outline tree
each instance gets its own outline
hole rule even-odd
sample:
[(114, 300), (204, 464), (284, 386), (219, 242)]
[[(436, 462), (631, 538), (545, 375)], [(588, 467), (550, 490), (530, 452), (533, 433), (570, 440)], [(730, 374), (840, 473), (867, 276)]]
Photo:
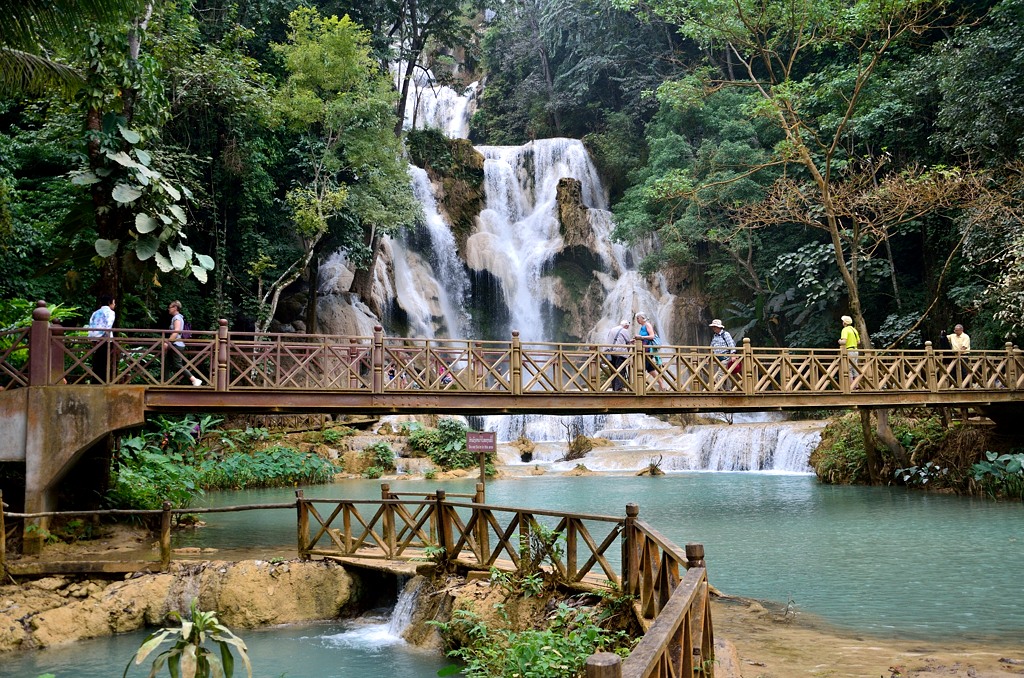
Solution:
[(422, 67), (421, 60), (428, 45), (432, 42), (442, 46), (450, 46), (466, 42), (471, 31), (465, 20), (464, 0), (394, 0), (390, 5), (391, 26), (387, 32), (388, 40), (394, 50), (392, 60), (400, 65), (402, 69), (396, 111), (395, 136), (401, 135), (405, 107), (409, 96), (415, 70)]
[(71, 95), (85, 83), (85, 76), (72, 66), (54, 60), (49, 53), (52, 43), (74, 38), (88, 24), (115, 23), (141, 12), (145, 0), (3, 0), (0, 5), (4, 19), (0, 24), (0, 92), (7, 93), (41, 94), (55, 89)]
[[(302, 172), (300, 183), (289, 190), (286, 198), (301, 247), (299, 255), (260, 293), (263, 311), (256, 327), (264, 332), (272, 319), (281, 291), (307, 270), (325, 241), (339, 243), (350, 251), (350, 259), (372, 271), (377, 243), (382, 234), (410, 223), (419, 214), (400, 153), (399, 138), (393, 134), (394, 92), (390, 81), (378, 71), (368, 48), (369, 35), (347, 17), (321, 18), (315, 9), (299, 8), (290, 15), (288, 43), (273, 46), (285, 62), (289, 75), (277, 98), (276, 109), (285, 122), (302, 135), (296, 151)], [(311, 304), (315, 304), (315, 280), (311, 280)]]
[[(747, 109), (750, 115), (772, 121), (782, 135), (773, 163), (787, 167), (787, 173), (776, 185), (772, 199), (745, 209), (745, 225), (779, 222), (772, 208), (791, 201), (811, 217), (800, 222), (824, 230), (831, 244), (835, 264), (844, 284), (849, 308), (865, 345), (871, 347), (870, 335), (864, 318), (858, 256), (865, 237), (885, 243), (890, 225), (903, 219), (888, 217), (873, 224), (879, 228), (865, 229), (857, 202), (869, 199), (847, 187), (860, 184), (858, 168), (874, 166), (878, 162), (877, 151), (865, 146), (851, 129), (862, 114), (876, 80), (896, 60), (899, 49), (923, 34), (956, 24), (945, 14), (946, 0), (675, 0), (656, 0), (650, 5), (662, 17), (679, 25), (682, 33), (712, 51), (724, 53), (725, 68), (696, 70), (681, 86), (679, 93), (697, 102), (708, 92), (727, 87), (741, 87), (755, 93), (756, 102)], [(879, 436), (902, 462), (906, 454), (889, 429), (885, 413), (879, 413)], [(872, 482), (880, 482), (880, 461), (868, 444), (868, 463)], [(922, 207), (906, 206), (905, 215), (919, 215), (948, 205), (937, 201)], [(696, 188), (683, 185), (682, 192), (696, 196)], [(868, 193), (878, 188), (868, 183)]]

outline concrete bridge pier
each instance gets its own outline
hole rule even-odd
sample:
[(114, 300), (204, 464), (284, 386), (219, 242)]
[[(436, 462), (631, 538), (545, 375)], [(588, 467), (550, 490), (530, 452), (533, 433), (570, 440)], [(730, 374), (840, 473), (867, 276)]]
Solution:
[[(70, 386), (52, 383), (61, 373), (53, 374), (54, 357), (58, 366), (63, 364), (62, 356), (55, 352), (49, 336), (50, 314), (44, 303), (34, 311), (31, 339), (29, 386), (0, 393), (0, 432), (6, 443), (0, 451), (0, 461), (15, 462), (22, 461), (25, 465), (25, 490), (24, 513), (37, 513), (57, 510), (57, 485), (76, 464), (84, 452), (113, 431), (143, 424), (145, 420), (144, 386), (104, 386), (90, 385)], [(24, 551), (33, 554), (41, 549), (49, 518), (25, 522)]]

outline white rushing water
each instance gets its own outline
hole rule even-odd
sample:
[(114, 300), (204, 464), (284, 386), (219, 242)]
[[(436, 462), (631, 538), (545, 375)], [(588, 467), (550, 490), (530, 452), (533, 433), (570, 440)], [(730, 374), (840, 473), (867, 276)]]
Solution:
[[(748, 471), (786, 473), (812, 473), (808, 461), (810, 453), (819, 442), (824, 421), (711, 424), (675, 427), (643, 414), (611, 417), (495, 417), (499, 441), (513, 442), (520, 433), (536, 443), (531, 460), (523, 461), (517, 448), (510, 445), (499, 445), (498, 461), (514, 474), (517, 467), (523, 467), (524, 472), (535, 467), (554, 472), (569, 471), (581, 464), (593, 472), (636, 472), (654, 463), (666, 472), (701, 471)], [(603, 440), (581, 459), (561, 462), (568, 446), (566, 427), (577, 423), (574, 419), (598, 421), (603, 428), (585, 431), (585, 435)]]

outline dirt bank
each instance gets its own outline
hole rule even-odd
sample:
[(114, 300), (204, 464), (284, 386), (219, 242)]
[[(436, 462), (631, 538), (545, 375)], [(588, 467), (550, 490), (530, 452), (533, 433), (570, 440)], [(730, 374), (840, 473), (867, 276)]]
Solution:
[(758, 604), (747, 601), (720, 599), (713, 603), (713, 618), (716, 636), (726, 638), (736, 649), (742, 678), (850, 677), (865, 678), (904, 678), (913, 676), (955, 678), (1000, 678), (1024, 675), (1024, 646), (1006, 644), (989, 646), (956, 642), (905, 641), (861, 636), (834, 630), (801, 616), (795, 618), (770, 611)]

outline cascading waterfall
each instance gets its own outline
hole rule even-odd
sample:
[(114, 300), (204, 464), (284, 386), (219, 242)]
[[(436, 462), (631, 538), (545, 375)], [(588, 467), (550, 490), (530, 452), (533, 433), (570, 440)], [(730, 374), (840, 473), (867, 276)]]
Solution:
[[(458, 257), (455, 238), (439, 209), (426, 171), (414, 166), (409, 171), (413, 192), (423, 207), (425, 221), (414, 234), (404, 234), (385, 243), (394, 278), (377, 271), (381, 289), (404, 314), (406, 331), (413, 336), (461, 338), (473, 335), (466, 310), (470, 285), (467, 270), (487, 273), (499, 285), (509, 317), (509, 329), (519, 330), (522, 341), (545, 342), (554, 339), (555, 329), (546, 325), (545, 308), (558, 307), (558, 290), (544, 270), (565, 249), (558, 216), (558, 186), (561, 178), (577, 179), (590, 232), (583, 237), (602, 268), (594, 273), (604, 292), (599, 318), (595, 318), (584, 340), (603, 344), (610, 329), (641, 310), (651, 317), (667, 344), (680, 334), (673, 326), (674, 297), (668, 290), (664, 276), (644, 277), (634, 267), (653, 243), (631, 249), (610, 240), (614, 226), (605, 190), (582, 142), (571, 138), (535, 140), (521, 146), (478, 146), (484, 158), (485, 207), (467, 241), (465, 265)], [(820, 436), (820, 428), (785, 423), (694, 426), (680, 429), (643, 414), (628, 415), (559, 417), (543, 415), (492, 416), (484, 418), (484, 429), (497, 431), (499, 441), (508, 442), (524, 436), (539, 444), (534, 461), (553, 462), (565, 455), (562, 447), (569, 432), (614, 440), (616, 447), (595, 449), (585, 458), (588, 468), (607, 471), (640, 469), (661, 456), (664, 471), (692, 470), (806, 472), (809, 452)], [(426, 73), (417, 73), (405, 112), (406, 127), (433, 127), (456, 139), (468, 137), (468, 121), (478, 93), (475, 83), (461, 93), (431, 84)]]
[[(469, 133), (469, 121), (475, 109), (480, 82), (473, 82), (460, 91), (446, 85), (437, 85), (431, 71), (417, 67), (413, 75), (404, 111), (404, 129), (411, 129), (439, 129), (451, 138), (467, 138)], [(401, 88), (401, 80), (404, 76), (405, 64), (390, 67), (397, 87)]]

